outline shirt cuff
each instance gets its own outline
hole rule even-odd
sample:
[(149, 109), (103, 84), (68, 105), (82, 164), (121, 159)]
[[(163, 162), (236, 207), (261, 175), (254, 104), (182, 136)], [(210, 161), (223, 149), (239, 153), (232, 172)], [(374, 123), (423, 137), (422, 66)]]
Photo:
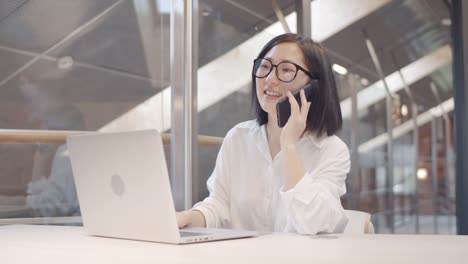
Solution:
[(214, 218), (215, 218), (211, 210), (207, 207), (202, 204), (202, 202), (198, 202), (200, 203), (195, 204), (191, 210), (196, 210), (200, 211), (203, 215), (205, 219), (207, 229), (208, 228), (216, 228), (216, 224)]
[(297, 182), (295, 186), (290, 189), (286, 191), (284, 191), (284, 186), (281, 187), (279, 191), (280, 192), (280, 196), (287, 207), (288, 206), (290, 205), (293, 199), (297, 200), (305, 204), (309, 203), (310, 200), (308, 196), (307, 193), (310, 192), (310, 186), (313, 182), (312, 177), (308, 174), (310, 173), (305, 173), (305, 175)]

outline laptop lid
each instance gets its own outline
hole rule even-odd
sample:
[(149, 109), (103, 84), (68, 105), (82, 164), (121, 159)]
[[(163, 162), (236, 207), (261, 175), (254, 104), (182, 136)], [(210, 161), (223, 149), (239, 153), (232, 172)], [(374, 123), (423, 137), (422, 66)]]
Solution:
[(160, 133), (155, 130), (112, 133), (95, 133), (68, 137), (67, 140), (78, 197), (84, 226), (91, 235), (131, 239), (173, 243), (179, 243), (180, 237), (175, 216), (175, 208), (173, 202), (163, 145)]

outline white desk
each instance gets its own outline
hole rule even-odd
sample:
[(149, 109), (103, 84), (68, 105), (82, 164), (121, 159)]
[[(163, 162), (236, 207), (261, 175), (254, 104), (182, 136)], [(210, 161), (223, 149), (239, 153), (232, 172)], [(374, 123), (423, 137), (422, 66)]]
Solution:
[(261, 236), (256, 238), (223, 241), (186, 245), (172, 245), (155, 243), (93, 237), (88, 236), (82, 227), (47, 226), (14, 225), (16, 226), (0, 226), (0, 263), (45, 263), (49, 264), (74, 263), (214, 263), (238, 263), (242, 264), (259, 263), (340, 263), (370, 263), (375, 264), (428, 263), (447, 264), (468, 263), (468, 236), (380, 235), (348, 236), (342, 235), (314, 236), (302, 236), (287, 234), (277, 234)]

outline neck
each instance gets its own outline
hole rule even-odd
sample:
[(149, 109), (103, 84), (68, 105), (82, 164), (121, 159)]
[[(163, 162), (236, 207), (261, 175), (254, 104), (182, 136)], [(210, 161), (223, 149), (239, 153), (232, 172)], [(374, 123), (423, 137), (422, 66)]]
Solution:
[(283, 129), (279, 127), (277, 123), (277, 116), (273, 114), (268, 114), (268, 121), (266, 125), (266, 129), (268, 141), (271, 143), (274, 143), (279, 144), (280, 142), (280, 137), (282, 130)]

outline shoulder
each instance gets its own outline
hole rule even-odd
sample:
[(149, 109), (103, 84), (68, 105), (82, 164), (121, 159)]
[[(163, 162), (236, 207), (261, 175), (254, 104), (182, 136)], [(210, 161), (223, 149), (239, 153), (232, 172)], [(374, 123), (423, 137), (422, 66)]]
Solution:
[(331, 147), (343, 150), (348, 150), (348, 148), (346, 144), (342, 139), (335, 135), (331, 135), (333, 136), (324, 136), (322, 140), (322, 146), (327, 147)]
[(337, 136), (335, 135), (330, 136), (324, 135), (318, 137), (313, 134), (311, 134), (307, 136), (307, 140), (312, 143), (323, 153), (336, 153), (334, 154), (342, 153), (344, 152), (349, 154), (349, 150), (348, 147), (344, 141)]

